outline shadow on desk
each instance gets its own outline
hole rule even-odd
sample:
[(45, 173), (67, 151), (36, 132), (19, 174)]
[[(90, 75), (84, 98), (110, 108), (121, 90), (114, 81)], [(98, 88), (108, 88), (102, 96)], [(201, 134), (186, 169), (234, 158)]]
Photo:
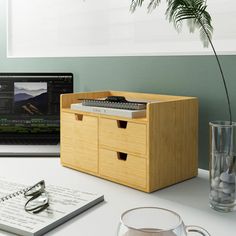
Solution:
[(201, 177), (197, 177), (192, 179), (191, 179), (172, 186), (156, 192), (153, 194), (159, 197), (160, 198), (178, 203), (182, 205), (186, 205), (195, 208), (203, 210), (209, 209), (209, 203), (208, 199), (209, 191), (209, 183), (208, 179)]

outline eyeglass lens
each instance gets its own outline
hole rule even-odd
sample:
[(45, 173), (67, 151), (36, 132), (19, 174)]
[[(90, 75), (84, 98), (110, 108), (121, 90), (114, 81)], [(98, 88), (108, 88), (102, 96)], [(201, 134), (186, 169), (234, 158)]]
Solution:
[(48, 195), (45, 191), (45, 182), (46, 181), (42, 180), (27, 190), (24, 195), (26, 196), (24, 197), (32, 197), (26, 202), (25, 206), (25, 210), (29, 212), (36, 213), (38, 213), (42, 211), (48, 207), (49, 205), (49, 199)]
[(34, 197), (33, 197), (27, 201), (27, 203), (25, 205), (25, 210), (33, 213), (38, 213), (40, 212), (49, 206), (48, 196), (47, 193), (43, 193), (38, 195)]
[(27, 196), (33, 196), (35, 195), (43, 192), (45, 188), (45, 181), (43, 180), (39, 182), (26, 191), (24, 195)]

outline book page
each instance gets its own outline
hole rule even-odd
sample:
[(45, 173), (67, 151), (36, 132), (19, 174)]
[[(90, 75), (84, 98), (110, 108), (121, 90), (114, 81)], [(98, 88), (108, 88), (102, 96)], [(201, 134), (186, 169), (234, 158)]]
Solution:
[[(24, 206), (28, 198), (27, 198), (22, 194), (9, 199), (3, 202), (0, 201), (0, 229), (24, 235), (32, 235), (48, 226), (56, 227), (51, 224), (63, 218), (89, 204), (102, 196), (95, 194), (86, 192), (82, 192), (78, 190), (73, 190), (69, 188), (51, 185), (46, 186), (46, 190), (49, 195), (49, 207), (45, 210), (37, 214), (29, 213), (24, 210)], [(7, 194), (16, 192), (16, 190), (20, 190), (26, 187), (25, 185), (15, 183), (0, 179), (0, 198)]]

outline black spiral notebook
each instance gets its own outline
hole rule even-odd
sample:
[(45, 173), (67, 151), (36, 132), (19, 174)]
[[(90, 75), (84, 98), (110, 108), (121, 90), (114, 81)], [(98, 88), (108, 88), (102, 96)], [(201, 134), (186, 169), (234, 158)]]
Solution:
[(145, 117), (146, 115), (146, 110), (147, 102), (137, 101), (132, 101), (126, 100), (126, 98), (122, 96), (108, 96), (107, 98), (95, 99), (79, 99), (81, 103), (77, 103), (71, 104), (71, 109), (73, 109), (88, 112), (98, 113), (108, 115), (118, 116), (130, 118), (138, 118)]
[(82, 105), (87, 106), (101, 107), (112, 108), (130, 110), (141, 110), (146, 109), (146, 102), (132, 101), (131, 101), (126, 100), (126, 98), (122, 96), (108, 96), (107, 98), (103, 99), (83, 99), (82, 101)]
[(79, 214), (98, 203), (104, 200), (104, 196), (96, 193), (84, 192), (80, 190), (65, 187), (46, 184), (46, 190), (49, 195), (49, 207), (45, 210), (37, 214), (33, 214), (25, 211), (24, 207), (26, 200), (23, 193), (28, 190), (29, 186), (10, 181), (0, 177), (0, 230), (1, 230), (24, 236), (39, 236), (44, 234), (50, 230), (67, 221), (73, 217)]

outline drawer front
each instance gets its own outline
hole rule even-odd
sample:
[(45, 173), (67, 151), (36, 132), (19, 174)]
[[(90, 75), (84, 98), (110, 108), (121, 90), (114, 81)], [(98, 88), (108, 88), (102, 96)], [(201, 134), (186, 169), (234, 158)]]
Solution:
[(68, 113), (61, 113), (61, 128), (60, 126), (61, 134), (61, 140), (62, 138), (61, 142), (63, 143), (64, 138), (71, 138), (72, 132), (73, 134), (74, 122), (73, 124), (75, 117), (74, 119), (74, 114)]
[(74, 140), (72, 140), (72, 136), (74, 128), (73, 119), (74, 118), (73, 114), (67, 113), (61, 113), (61, 118), (60, 135), (60, 156), (61, 160), (63, 163), (67, 163), (71, 165), (76, 166), (76, 164), (74, 156), (74, 148), (73, 150), (74, 144)]
[(61, 115), (61, 157), (63, 162), (72, 165), (76, 168), (82, 169), (83, 170), (97, 173), (98, 163), (98, 118), (84, 115), (66, 113)]
[(99, 171), (100, 175), (104, 177), (119, 183), (126, 184), (133, 187), (145, 189), (146, 187), (146, 170), (146, 159), (141, 157), (138, 157), (133, 155), (122, 153), (120, 153), (113, 151), (105, 149), (100, 149), (99, 154)]
[(99, 123), (99, 139), (100, 145), (104, 145), (115, 149), (118, 151), (137, 154), (140, 155), (146, 155), (147, 145), (147, 128), (146, 124), (141, 124), (130, 122), (108, 119), (104, 118), (100, 118)]

